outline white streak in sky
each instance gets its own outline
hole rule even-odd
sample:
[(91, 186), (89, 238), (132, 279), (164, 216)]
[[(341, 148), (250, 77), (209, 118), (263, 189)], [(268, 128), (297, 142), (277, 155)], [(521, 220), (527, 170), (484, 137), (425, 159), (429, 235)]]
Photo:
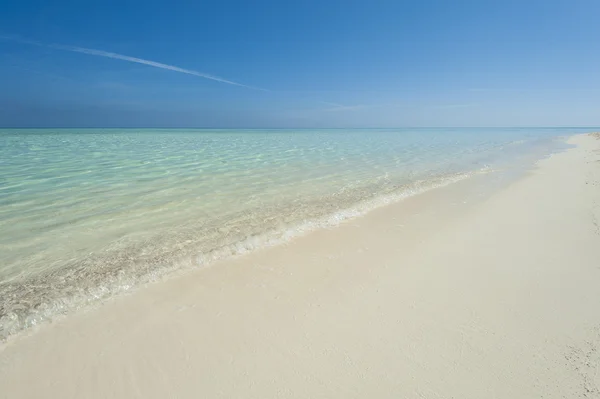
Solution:
[(336, 107), (343, 107), (345, 106), (337, 103), (336, 103), (324, 101), (321, 101), (321, 103), (329, 106)]
[(151, 66), (157, 68), (183, 73), (211, 80), (223, 83), (256, 90), (267, 91), (269, 90), (246, 85), (216, 76), (200, 72), (158, 62), (139, 58), (111, 52), (74, 46), (70, 46), (54, 44), (50, 45), (45, 45), (41, 43), (12, 36), (7, 36), (1, 35), (0, 39), (6, 39), (22, 43), (62, 50), (67, 51), (90, 55), (108, 58), (120, 60)]
[(432, 108), (437, 109), (450, 109), (467, 108), (476, 107), (479, 105), (475, 103), (467, 103), (465, 104), (456, 104), (440, 105), (432, 107)]
[(325, 109), (323, 110), (329, 112), (346, 111), (356, 110), (373, 107), (372, 106), (360, 105), (353, 105), (349, 106), (330, 102), (322, 101), (320, 102), (331, 107)]

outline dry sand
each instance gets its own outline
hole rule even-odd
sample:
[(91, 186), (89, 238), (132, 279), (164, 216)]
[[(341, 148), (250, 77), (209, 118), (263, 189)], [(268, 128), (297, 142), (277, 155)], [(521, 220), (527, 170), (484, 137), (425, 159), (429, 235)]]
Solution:
[(600, 398), (600, 140), (589, 135), (570, 138), (577, 147), (539, 162), (537, 169), (501, 189), (478, 178), (444, 187), (377, 210), (334, 229), (312, 233), (285, 246), (267, 249), (142, 289), (129, 296), (118, 298), (96, 309), (75, 314), (8, 343), (0, 353), (0, 397), (5, 398), (537, 398)]

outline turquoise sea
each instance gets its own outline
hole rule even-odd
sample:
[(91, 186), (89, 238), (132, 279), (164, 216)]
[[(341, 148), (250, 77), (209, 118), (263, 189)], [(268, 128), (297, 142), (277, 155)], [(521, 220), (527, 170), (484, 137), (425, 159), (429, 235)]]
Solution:
[(434, 129), (307, 130), (15, 129), (0, 129), (0, 337), (5, 337), (61, 314), (129, 290), (138, 285), (164, 277), (170, 273), (200, 267), (221, 258), (284, 242), (308, 231), (330, 226), (406, 196), (480, 173), (493, 171), (512, 162), (530, 162), (565, 147), (560, 137), (589, 130), (536, 128), (492, 129), (487, 128)]

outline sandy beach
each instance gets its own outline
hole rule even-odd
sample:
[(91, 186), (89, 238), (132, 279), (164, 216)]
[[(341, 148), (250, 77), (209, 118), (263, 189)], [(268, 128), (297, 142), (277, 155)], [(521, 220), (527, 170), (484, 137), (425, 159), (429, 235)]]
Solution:
[(0, 352), (0, 398), (517, 398), (600, 398), (600, 149), (600, 136), (576, 135), (568, 139), (573, 148), (538, 162), (536, 168), (515, 180), (496, 181), (488, 176), (474, 177), (406, 199), (347, 222), (335, 228), (314, 232), (283, 245), (261, 250), (143, 288), (92, 309), (74, 314), (7, 342)]

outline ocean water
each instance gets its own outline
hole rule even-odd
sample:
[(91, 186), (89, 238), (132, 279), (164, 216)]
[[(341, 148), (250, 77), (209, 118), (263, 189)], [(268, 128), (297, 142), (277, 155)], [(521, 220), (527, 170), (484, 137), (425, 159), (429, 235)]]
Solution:
[(560, 137), (579, 132), (575, 129), (469, 129), (288, 130), (32, 129), (20, 130), (0, 129), (0, 337), (6, 337), (51, 318), (178, 271), (200, 267), (218, 259), (286, 241), (304, 232), (333, 225), (377, 207), (413, 194), (525, 159), (532, 160), (565, 147)]

